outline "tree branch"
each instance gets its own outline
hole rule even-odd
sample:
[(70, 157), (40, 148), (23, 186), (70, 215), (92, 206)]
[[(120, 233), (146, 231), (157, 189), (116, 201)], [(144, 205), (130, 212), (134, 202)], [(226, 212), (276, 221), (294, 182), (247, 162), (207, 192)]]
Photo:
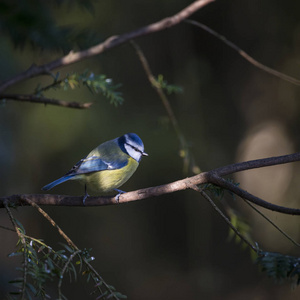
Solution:
[(210, 172), (214, 172), (219, 176), (223, 176), (242, 171), (257, 168), (272, 166), (282, 164), (300, 161), (300, 152), (295, 153), (287, 155), (273, 157), (265, 158), (254, 160), (238, 163), (218, 168)]
[(25, 102), (31, 102), (44, 104), (48, 104), (60, 106), (70, 108), (84, 109), (88, 108), (93, 104), (91, 103), (85, 103), (71, 102), (55, 99), (50, 99), (45, 97), (32, 95), (12, 94), (1, 94), (0, 96), (0, 100), (13, 100)]
[[(168, 117), (179, 140), (181, 149), (184, 153), (183, 160), (183, 174), (188, 174), (189, 168), (191, 165), (191, 154), (189, 150), (188, 144), (185, 138), (184, 134), (183, 134), (168, 98), (160, 85), (154, 76), (147, 60), (142, 50), (136, 42), (130, 41), (135, 50), (138, 56), (144, 70), (149, 81), (151, 85), (157, 93), (167, 113)], [(194, 165), (190, 168), (193, 169)]]
[[(205, 184), (210, 183), (231, 191), (237, 195), (257, 205), (268, 209), (274, 211), (286, 214), (296, 215), (300, 215), (300, 209), (290, 208), (276, 205), (261, 199), (245, 191), (239, 187), (220, 177), (237, 172), (251, 169), (277, 165), (291, 162), (300, 161), (300, 152), (292, 154), (243, 162), (222, 167), (190, 177), (163, 185), (141, 189), (120, 195), (119, 199), (119, 203), (125, 203), (144, 199), (165, 194), (171, 193), (182, 190), (190, 189), (194, 189), (195, 185)], [(37, 194), (27, 195), (15, 195), (4, 197), (0, 197), (0, 208), (4, 208), (5, 200), (16, 206), (28, 205), (28, 199), (33, 202), (39, 205), (72, 206), (84, 206), (82, 199), (84, 197), (76, 197), (61, 195)], [(89, 197), (85, 205), (88, 206), (97, 206), (117, 204), (115, 197)]]
[(238, 187), (234, 184), (218, 176), (214, 175), (212, 175), (210, 179), (210, 183), (212, 183), (218, 186), (230, 191), (244, 199), (246, 199), (251, 202), (257, 205), (265, 208), (271, 210), (279, 212), (286, 214), (299, 214), (300, 216), (300, 209), (295, 209), (276, 205), (269, 202), (263, 200)]
[(6, 90), (10, 86), (22, 81), (39, 75), (50, 74), (51, 70), (67, 66), (82, 60), (102, 53), (107, 50), (120, 45), (132, 39), (151, 34), (175, 26), (206, 5), (214, 1), (215, 0), (197, 0), (192, 3), (176, 14), (157, 22), (122, 35), (110, 37), (103, 42), (99, 44), (82, 51), (74, 52), (72, 51), (67, 55), (46, 64), (38, 66), (34, 64), (27, 70), (10, 79), (3, 82), (0, 86), (0, 93)]

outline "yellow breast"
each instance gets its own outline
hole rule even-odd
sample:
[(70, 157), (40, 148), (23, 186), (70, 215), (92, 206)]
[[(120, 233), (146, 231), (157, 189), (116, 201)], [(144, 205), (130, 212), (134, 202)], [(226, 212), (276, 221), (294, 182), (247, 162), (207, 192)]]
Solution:
[(87, 190), (99, 193), (103, 192), (107, 192), (117, 188), (124, 184), (133, 174), (136, 170), (138, 166), (138, 162), (130, 157), (128, 160), (128, 164), (124, 167), (120, 169), (112, 170), (106, 170), (97, 172), (89, 173), (83, 175), (78, 178), (81, 182), (87, 185)]

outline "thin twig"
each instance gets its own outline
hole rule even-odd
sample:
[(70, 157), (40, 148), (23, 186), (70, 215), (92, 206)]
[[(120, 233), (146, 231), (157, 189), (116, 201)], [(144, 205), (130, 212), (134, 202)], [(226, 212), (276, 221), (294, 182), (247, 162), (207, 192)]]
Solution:
[(58, 80), (56, 79), (51, 83), (43, 87), (39, 87), (37, 90), (36, 88), (36, 92), (40, 93), (45, 92), (53, 88), (58, 87), (67, 79), (67, 75), (65, 78)]
[(165, 109), (177, 136), (179, 140), (181, 149), (184, 154), (184, 158), (183, 173), (187, 176), (190, 163), (190, 154), (189, 150), (188, 145), (179, 125), (176, 117), (168, 99), (160, 84), (158, 82), (154, 76), (152, 72), (148, 62), (143, 52), (137, 43), (132, 40), (131, 43), (135, 50), (141, 62), (142, 66), (151, 85), (154, 88), (162, 102)]
[(228, 46), (234, 50), (246, 60), (253, 65), (258, 68), (262, 70), (279, 78), (289, 82), (296, 85), (300, 85), (300, 80), (297, 79), (293, 77), (287, 75), (269, 67), (259, 62), (252, 57), (240, 48), (237, 45), (230, 41), (224, 36), (215, 31), (209, 27), (199, 22), (192, 20), (186, 20), (184, 21), (188, 23), (198, 27), (208, 32), (223, 42)]
[[(29, 199), (27, 198), (29, 197), (24, 197), (22, 200), (27, 202), (32, 206), (36, 208), (51, 224), (53, 226), (57, 229), (59, 233), (75, 251), (74, 253), (78, 254), (81, 251), (74, 243), (61, 229), (51, 217), (42, 209), (34, 202)], [(114, 291), (111, 288), (103, 279), (98, 273), (87, 260), (87, 259), (83, 257), (83, 260), (87, 267), (93, 272), (95, 276), (99, 278), (99, 280), (104, 283), (103, 284), (112, 296), (117, 300), (119, 299), (114, 295)]]
[(300, 247), (300, 244), (297, 242), (283, 230), (277, 225), (268, 217), (264, 214), (258, 209), (247, 200), (243, 198), (242, 198), (248, 205), (260, 215), (266, 220), (281, 233), (289, 240), (295, 245), (299, 247)]
[(72, 248), (78, 251), (79, 249), (73, 242), (62, 230), (50, 216), (34, 202), (29, 199), (27, 198), (29, 197), (24, 197), (23, 200), (29, 203), (29, 204), (37, 209), (51, 224), (51, 225), (57, 229), (59, 233), (66, 241)]
[(74, 253), (73, 252), (70, 256), (68, 260), (65, 264), (63, 268), (60, 273), (60, 278), (58, 284), (58, 291), (59, 299), (62, 299), (62, 296), (61, 287), (64, 275), (64, 274), (66, 271), (68, 266), (72, 261), (75, 256), (81, 252), (82, 251), (78, 249), (78, 251), (77, 249)]
[[(110, 285), (107, 284), (99, 274), (88, 261), (84, 258), (83, 259), (88, 268), (94, 273), (95, 277), (99, 279), (100, 281), (110, 293), (114, 299), (119, 300), (119, 298), (115, 295), (113, 290), (112, 290)], [(93, 278), (96, 284), (96, 286), (102, 293), (101, 288), (99, 282), (96, 281), (95, 278)]]
[(218, 207), (214, 202), (208, 195), (204, 190), (196, 186), (191, 187), (196, 191), (200, 193), (212, 206), (218, 213), (223, 219), (227, 224), (235, 233), (237, 235), (255, 252), (257, 253), (257, 248), (251, 244), (251, 242), (242, 235), (238, 230), (231, 222), (227, 217)]
[(4, 229), (9, 231), (16, 232), (16, 230), (2, 225), (0, 225), (0, 228)]
[(11, 222), (14, 227), (17, 234), (22, 244), (24, 249), (23, 254), (23, 259), (24, 263), (23, 274), (22, 289), (21, 296), (21, 300), (23, 300), (25, 299), (25, 295), (27, 279), (28, 260), (27, 259), (27, 248), (26, 241), (24, 236), (20, 231), (12, 214), (11, 210), (10, 210), (8, 205), (8, 201), (5, 201), (4, 204), (5, 207)]
[(52, 99), (40, 96), (33, 95), (19, 94), (1, 94), (0, 97), (0, 101), (11, 100), (26, 102), (40, 103), (43, 104), (47, 105), (47, 104), (65, 107), (68, 108), (86, 109), (90, 107), (93, 103), (88, 103), (70, 102), (56, 99)]
[(165, 18), (157, 22), (122, 35), (117, 36), (113, 36), (105, 40), (104, 42), (82, 51), (75, 52), (71, 52), (67, 55), (58, 59), (43, 65), (37, 66), (38, 65), (33, 65), (27, 70), (10, 79), (7, 80), (0, 85), (0, 93), (4, 91), (9, 87), (23, 80), (35, 77), (39, 75), (45, 74), (49, 75), (52, 70), (62, 67), (68, 66), (84, 59), (98, 55), (109, 49), (113, 48), (133, 39), (158, 32), (174, 26), (178, 24), (203, 7), (214, 1), (215, 0), (197, 0), (192, 3), (173, 16)]

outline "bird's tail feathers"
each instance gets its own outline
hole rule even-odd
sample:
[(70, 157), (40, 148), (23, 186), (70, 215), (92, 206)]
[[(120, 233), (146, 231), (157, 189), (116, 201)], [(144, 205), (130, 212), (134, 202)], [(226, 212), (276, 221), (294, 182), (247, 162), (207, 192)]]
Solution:
[(46, 185), (42, 188), (42, 190), (47, 191), (53, 188), (53, 187), (66, 181), (72, 179), (73, 176), (74, 178), (74, 175), (67, 175), (65, 176), (64, 176)]

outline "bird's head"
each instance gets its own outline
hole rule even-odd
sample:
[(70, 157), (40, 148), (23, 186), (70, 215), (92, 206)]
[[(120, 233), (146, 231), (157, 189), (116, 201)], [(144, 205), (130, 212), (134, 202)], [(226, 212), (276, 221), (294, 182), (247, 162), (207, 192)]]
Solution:
[(144, 145), (142, 141), (138, 135), (134, 133), (128, 133), (118, 138), (118, 142), (121, 149), (130, 156), (138, 162), (141, 160), (142, 156), (148, 156), (148, 154), (144, 152)]

